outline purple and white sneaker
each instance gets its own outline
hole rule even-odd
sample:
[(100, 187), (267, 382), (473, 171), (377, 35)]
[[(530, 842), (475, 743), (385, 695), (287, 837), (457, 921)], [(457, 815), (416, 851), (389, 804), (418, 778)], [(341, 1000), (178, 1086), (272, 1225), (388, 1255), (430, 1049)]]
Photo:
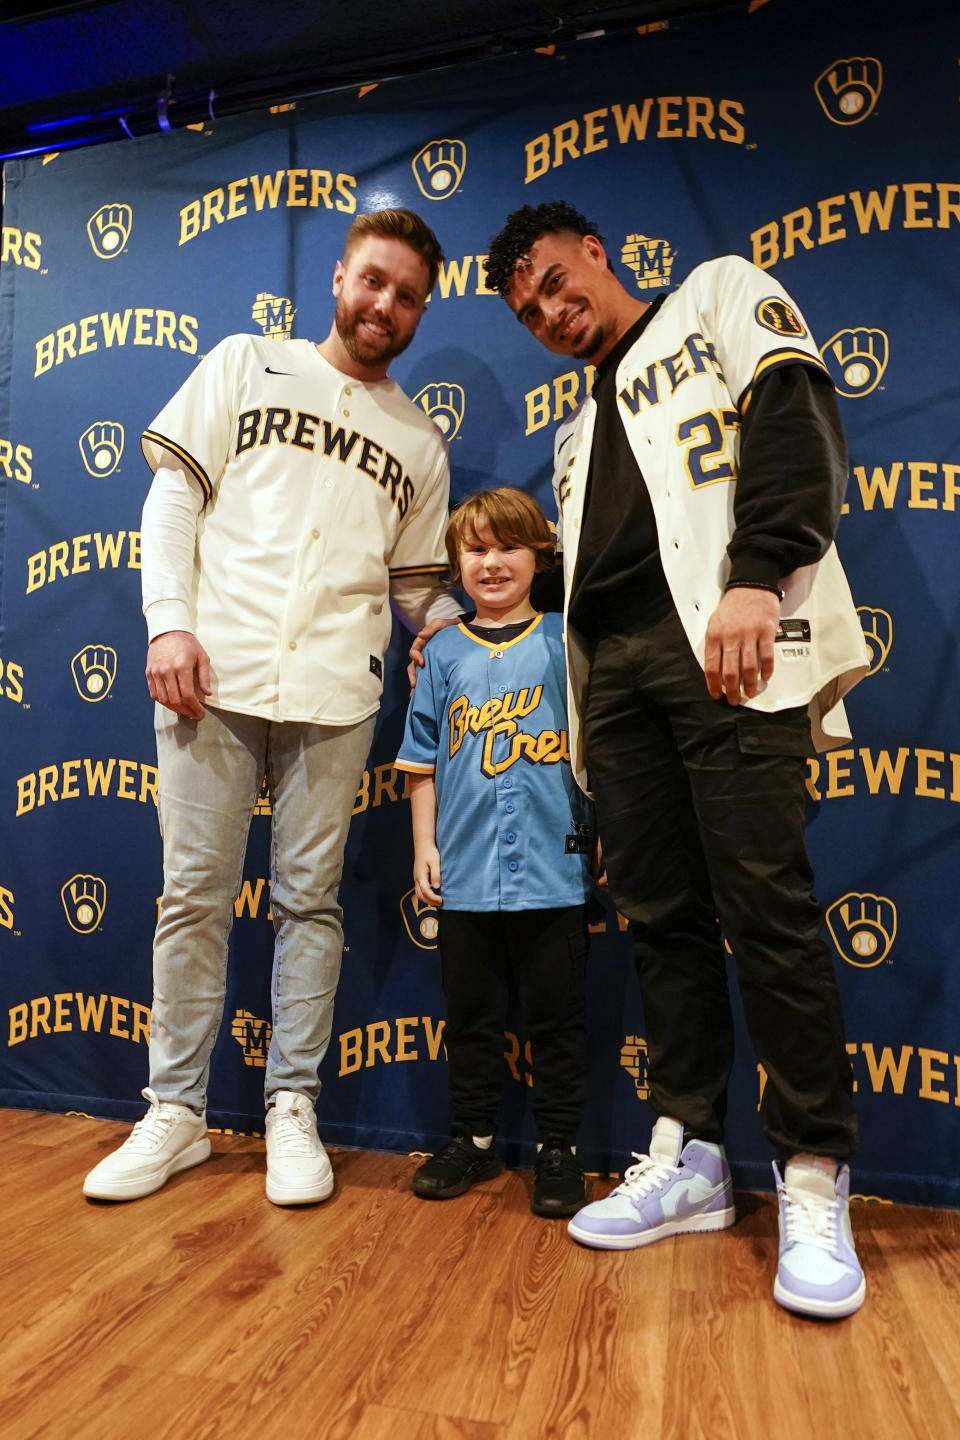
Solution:
[(623, 1182), (605, 1199), (586, 1206), (569, 1222), (568, 1233), (583, 1245), (605, 1249), (622, 1249), (639, 1247), (676, 1234), (725, 1230), (736, 1221), (731, 1178), (722, 1146), (694, 1139), (683, 1145), (683, 1126), (676, 1120), (661, 1116), (654, 1126), (649, 1155), (634, 1155), (638, 1163), (627, 1168)]
[[(808, 1163), (797, 1168), (789, 1161), (783, 1179), (775, 1163), (773, 1167), (779, 1204), (780, 1241), (778, 1270), (773, 1296), (780, 1305), (796, 1313), (821, 1318), (844, 1318), (859, 1309), (865, 1300), (866, 1284), (856, 1253), (849, 1217), (850, 1174), (847, 1165), (840, 1166), (835, 1180), (820, 1167)], [(809, 1162), (817, 1157), (802, 1157)]]

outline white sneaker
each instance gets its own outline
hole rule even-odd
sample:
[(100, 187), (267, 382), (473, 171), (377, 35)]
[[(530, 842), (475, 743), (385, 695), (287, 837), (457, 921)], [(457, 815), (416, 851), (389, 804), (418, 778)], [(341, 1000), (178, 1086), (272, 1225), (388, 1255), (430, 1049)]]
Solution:
[(271, 1202), (278, 1205), (293, 1205), (313, 1203), (329, 1198), (334, 1188), (334, 1178), (329, 1159), (317, 1133), (314, 1105), (307, 1096), (295, 1092), (279, 1091), (266, 1113), (266, 1141), (267, 1163), (266, 1195)]
[(780, 1237), (778, 1271), (773, 1296), (782, 1307), (800, 1314), (822, 1318), (842, 1318), (855, 1312), (864, 1304), (866, 1285), (856, 1252), (849, 1216), (850, 1169), (841, 1164), (834, 1179), (832, 1162), (804, 1155), (787, 1162), (782, 1179), (777, 1164), (773, 1165), (779, 1204)]
[(97, 1164), (84, 1180), (83, 1192), (87, 1197), (110, 1200), (126, 1200), (143, 1197), (161, 1188), (170, 1176), (205, 1161), (212, 1153), (204, 1116), (199, 1116), (187, 1106), (160, 1101), (154, 1091), (146, 1087), (142, 1092), (150, 1107), (145, 1117), (136, 1123), (131, 1134), (122, 1145)]

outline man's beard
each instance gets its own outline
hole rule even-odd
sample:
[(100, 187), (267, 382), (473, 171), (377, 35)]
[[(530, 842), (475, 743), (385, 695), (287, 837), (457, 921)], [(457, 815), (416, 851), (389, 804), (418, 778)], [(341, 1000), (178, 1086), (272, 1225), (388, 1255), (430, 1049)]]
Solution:
[(372, 336), (360, 341), (358, 329), (362, 316), (358, 309), (351, 309), (341, 295), (337, 300), (335, 311), (335, 325), (341, 341), (350, 358), (357, 364), (373, 368), (388, 364), (406, 349), (413, 338), (412, 334), (403, 343), (397, 344), (393, 335), (384, 335), (378, 343)]
[(580, 343), (572, 353), (573, 358), (580, 360), (591, 360), (604, 345), (607, 337), (605, 327), (601, 324), (596, 324), (592, 330)]

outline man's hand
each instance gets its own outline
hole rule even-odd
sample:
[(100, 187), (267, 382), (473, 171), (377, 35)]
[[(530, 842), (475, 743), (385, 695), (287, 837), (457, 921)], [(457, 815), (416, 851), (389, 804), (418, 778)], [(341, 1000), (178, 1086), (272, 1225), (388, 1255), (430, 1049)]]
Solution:
[(415, 890), (419, 899), (437, 907), (442, 907), (442, 898), (440, 894), (441, 874), (440, 854), (436, 846), (424, 846), (415, 852), (414, 869)]
[(769, 680), (774, 670), (774, 639), (779, 621), (780, 603), (777, 595), (767, 590), (741, 587), (726, 591), (707, 626), (704, 668), (708, 690), (712, 698), (718, 699), (725, 695), (730, 705), (738, 705), (743, 697), (752, 698), (757, 695), (761, 683)]
[(444, 628), (460, 623), (456, 618), (442, 618), (430, 622), (421, 629), (412, 641), (409, 652), (409, 663), (407, 669), (407, 675), (411, 693), (415, 690), (417, 669), (425, 664), (422, 652), (424, 646), (434, 635)]
[(167, 631), (153, 639), (148, 648), (146, 674), (150, 696), (156, 701), (180, 715), (191, 718), (200, 718), (206, 713), (200, 697), (211, 694), (209, 657), (194, 635), (187, 631)]

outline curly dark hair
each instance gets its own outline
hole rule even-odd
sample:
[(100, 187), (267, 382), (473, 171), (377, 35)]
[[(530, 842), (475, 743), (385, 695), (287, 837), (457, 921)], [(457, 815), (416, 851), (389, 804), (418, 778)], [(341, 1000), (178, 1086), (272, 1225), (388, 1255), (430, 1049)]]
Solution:
[(485, 266), (487, 287), (503, 296), (517, 263), (544, 234), (570, 232), (581, 236), (592, 235), (603, 243), (603, 238), (596, 226), (566, 201), (554, 200), (535, 206), (524, 206), (510, 214), (501, 230), (490, 242)]

